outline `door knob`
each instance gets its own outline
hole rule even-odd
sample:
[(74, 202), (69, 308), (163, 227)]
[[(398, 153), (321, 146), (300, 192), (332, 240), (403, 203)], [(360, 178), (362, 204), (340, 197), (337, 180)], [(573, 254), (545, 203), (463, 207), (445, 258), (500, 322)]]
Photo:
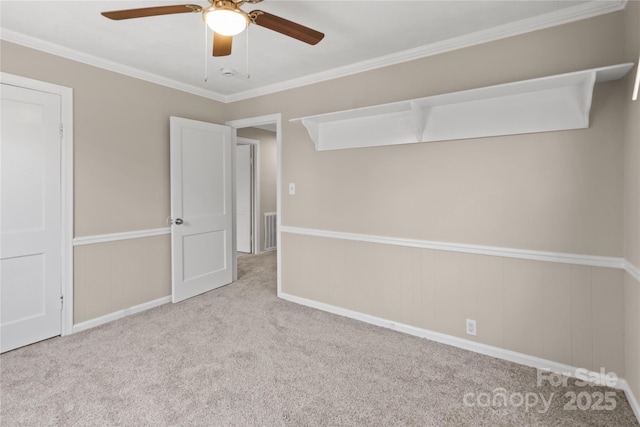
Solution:
[(183, 224), (183, 219), (179, 218), (175, 219), (174, 223), (177, 225), (179, 225)]

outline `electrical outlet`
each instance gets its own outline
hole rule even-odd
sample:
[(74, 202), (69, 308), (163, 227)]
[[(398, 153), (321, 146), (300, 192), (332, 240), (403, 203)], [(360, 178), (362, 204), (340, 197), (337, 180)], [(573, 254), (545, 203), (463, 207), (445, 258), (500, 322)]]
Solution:
[(469, 336), (470, 335), (476, 336), (476, 331), (477, 333), (476, 326), (476, 321), (472, 319), (466, 319), (466, 332)]

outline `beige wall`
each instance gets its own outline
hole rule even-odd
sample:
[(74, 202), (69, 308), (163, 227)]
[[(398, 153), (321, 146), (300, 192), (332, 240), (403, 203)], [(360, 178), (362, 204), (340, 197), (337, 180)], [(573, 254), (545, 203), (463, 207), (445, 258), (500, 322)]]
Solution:
[(170, 237), (165, 235), (145, 238), (141, 238), (97, 244), (78, 246), (74, 249), (74, 322), (76, 324), (171, 295)]
[[(79, 237), (166, 227), (166, 220), (170, 212), (169, 166), (169, 117), (173, 115), (210, 122), (224, 123), (224, 105), (214, 101), (2, 41), (1, 46), (1, 71), (69, 87), (74, 90), (74, 236)], [(170, 258), (168, 250), (168, 238), (164, 236), (77, 247), (74, 256), (76, 276), (74, 283), (74, 324), (162, 297), (170, 294)], [(131, 278), (126, 279), (122, 272), (131, 272)]]
[(291, 226), (405, 238), (596, 255), (622, 256), (622, 172), (620, 165), (622, 157), (622, 139), (620, 99), (620, 84), (599, 85), (594, 96), (594, 120), (590, 130), (495, 138), (316, 153), (301, 129), (291, 129), (291, 137), (299, 140), (296, 145), (288, 143), (283, 151), (283, 182), (296, 182), (296, 195), (283, 197), (283, 220)]
[[(282, 226), (287, 226), (412, 239), (602, 256), (623, 257), (625, 244), (623, 206), (625, 202), (624, 177), (626, 80), (595, 85), (590, 129), (423, 144), (318, 152), (302, 126), (288, 122), (291, 118), (402, 100), (621, 63), (625, 58), (624, 11), (557, 27), (229, 105), (230, 120), (278, 112), (283, 113), (282, 156), (282, 183), (296, 182), (296, 196), (282, 196)], [(577, 366), (625, 373), (625, 276), (623, 270), (455, 253), (284, 233), (282, 243), (282, 289), (285, 293), (463, 338), (465, 317), (477, 319), (478, 342)]]
[[(626, 117), (624, 163), (624, 198), (625, 248), (624, 255), (626, 259), (640, 269), (640, 101), (631, 102), (631, 94), (637, 69), (637, 64), (626, 80), (625, 96), (627, 112)], [(625, 310), (626, 314), (625, 329), (625, 336), (626, 378), (637, 399), (640, 399), (640, 282), (627, 273), (625, 277)], [(625, 56), (628, 61), (637, 62), (640, 55), (640, 2), (634, 0), (628, 4), (625, 16), (626, 43)]]
[(214, 101), (12, 44), (2, 42), (2, 71), (74, 88), (74, 123), (75, 237), (165, 227), (170, 201), (169, 176), (169, 117), (173, 115), (198, 120), (224, 124), (224, 104)]
[[(621, 308), (624, 304), (623, 270), (618, 269), (573, 265), (387, 245), (283, 233), (282, 256), (284, 262), (282, 292), (386, 319), (570, 365), (598, 371), (602, 367), (619, 375), (624, 374), (624, 313)], [(477, 337), (465, 335), (466, 318), (477, 320)]]
[(623, 14), (615, 13), (593, 19), (339, 79), (329, 81), (256, 99), (229, 104), (230, 119), (248, 117), (280, 111), (283, 115), (282, 183), (296, 182), (296, 195), (282, 197), (282, 223), (292, 226), (398, 237), (597, 255), (623, 256), (622, 182), (623, 127), (622, 85), (619, 81), (597, 85), (592, 112), (592, 126), (586, 130), (557, 132), (400, 146), (317, 152), (303, 126), (289, 123), (291, 118), (349, 108), (394, 101), (619, 63), (623, 60)]
[[(173, 115), (217, 123), (278, 112), (283, 113), (282, 183), (296, 182), (297, 195), (283, 197), (283, 225), (395, 237), (619, 257), (640, 265), (638, 103), (628, 101), (630, 79), (596, 85), (590, 129), (437, 143), (316, 153), (304, 127), (287, 122), (290, 118), (420, 97), (637, 60), (637, 40), (638, 4), (631, 1), (626, 11), (616, 13), (228, 105), (162, 87), (8, 43), (2, 42), (2, 71), (74, 88), (76, 237), (162, 227), (169, 213), (168, 116)], [(464, 318), (476, 316), (479, 342), (592, 369), (604, 368), (627, 377), (637, 397), (640, 393), (640, 283), (620, 270), (390, 246), (284, 233), (282, 242), (283, 292), (465, 338)], [(75, 317), (76, 323), (169, 295), (168, 237), (158, 237), (76, 247)]]
[(625, 345), (624, 349), (625, 355), (625, 378), (634, 394), (636, 399), (640, 399), (640, 282), (628, 274), (625, 274), (624, 302), (625, 324), (624, 332), (625, 334)]
[(251, 127), (249, 128), (241, 128), (237, 130), (237, 135), (243, 137), (258, 140), (260, 141), (260, 215), (259, 219), (260, 229), (257, 237), (258, 241), (258, 251), (263, 252), (264, 220), (264, 213), (277, 211), (277, 142), (275, 132)]
[[(631, 98), (637, 67), (636, 65), (626, 78), (625, 96), (626, 118), (624, 156), (625, 160), (624, 171), (624, 188), (625, 232), (625, 257), (635, 265), (640, 267), (640, 101), (633, 102)], [(625, 37), (625, 59), (630, 62), (637, 63), (640, 55), (640, 1), (633, 1), (628, 4), (625, 23), (626, 32)]]

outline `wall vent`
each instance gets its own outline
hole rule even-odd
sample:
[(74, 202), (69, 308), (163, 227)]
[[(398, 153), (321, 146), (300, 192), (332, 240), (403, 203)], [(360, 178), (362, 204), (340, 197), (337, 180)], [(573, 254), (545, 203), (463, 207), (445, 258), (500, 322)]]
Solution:
[(271, 212), (269, 213), (264, 213), (264, 251), (277, 249), (277, 216), (276, 212)]

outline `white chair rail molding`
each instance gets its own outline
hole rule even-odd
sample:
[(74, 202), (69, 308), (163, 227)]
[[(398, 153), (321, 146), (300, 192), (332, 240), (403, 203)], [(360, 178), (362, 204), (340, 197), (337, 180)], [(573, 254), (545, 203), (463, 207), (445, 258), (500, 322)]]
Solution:
[(507, 135), (588, 128), (593, 90), (596, 83), (622, 79), (634, 65), (632, 62), (615, 65), (451, 93), (380, 105), (292, 119), (291, 122), (300, 123), (306, 127), (317, 151), (452, 140)]

